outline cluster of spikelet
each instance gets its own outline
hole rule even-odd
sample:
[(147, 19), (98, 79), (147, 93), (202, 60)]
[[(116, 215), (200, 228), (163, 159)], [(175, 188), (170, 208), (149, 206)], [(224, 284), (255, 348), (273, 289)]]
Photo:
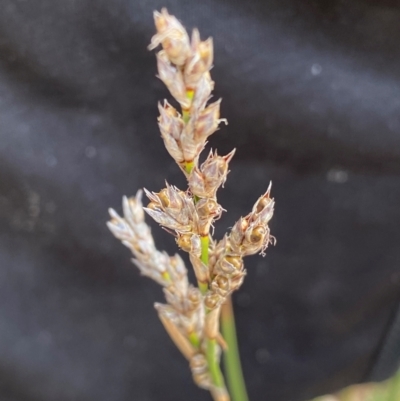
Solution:
[[(219, 128), (220, 100), (207, 105), (214, 85), (209, 73), (213, 62), (213, 43), (211, 38), (201, 42), (198, 30), (194, 28), (191, 39), (179, 21), (164, 9), (160, 13), (155, 11), (154, 16), (157, 33), (153, 36), (149, 48), (154, 49), (160, 44), (163, 48), (157, 53), (158, 71), (159, 76), (181, 107), (181, 114), (166, 101), (159, 105), (159, 127), (167, 150), (187, 177), (188, 189), (184, 191), (170, 185), (158, 192), (145, 191), (150, 203), (144, 208), (141, 203), (142, 191), (138, 191), (136, 197), (123, 199), (123, 218), (110, 208), (111, 221), (107, 223), (110, 229), (134, 255), (133, 263), (139, 268), (142, 274), (151, 278), (163, 286), (167, 304), (155, 304), (162, 323), (174, 342), (189, 362), (195, 382), (201, 387), (210, 390), (216, 401), (230, 400), (219, 371), (220, 350), (226, 346), (219, 329), (219, 322), (221, 306), (235, 289), (239, 288), (246, 273), (242, 257), (264, 251), (273, 238), (270, 234), (268, 224), (273, 214), (274, 202), (270, 195), (270, 187), (257, 201), (248, 215), (239, 219), (221, 241), (214, 241), (210, 233), (214, 221), (220, 217), (223, 210), (216, 197), (217, 189), (224, 185), (228, 172), (228, 166), (234, 154), (234, 150), (225, 157), (211, 151), (203, 163), (199, 165), (199, 156), (205, 146), (208, 137)], [(144, 221), (144, 212), (175, 235), (178, 246), (188, 253), (198, 282), (198, 288), (189, 283), (186, 268), (179, 255), (170, 256), (156, 249), (149, 227)]]

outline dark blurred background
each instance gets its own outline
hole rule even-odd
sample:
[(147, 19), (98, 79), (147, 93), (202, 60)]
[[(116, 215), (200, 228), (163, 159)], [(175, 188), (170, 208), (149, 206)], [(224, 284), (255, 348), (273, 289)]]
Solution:
[[(361, 381), (385, 379), (397, 369), (400, 358), (400, 318), (396, 316), (400, 292), (400, 2), (385, 0), (321, 1), (279, 0), (136, 1), (132, 0), (0, 0), (0, 401), (150, 401), (209, 400), (209, 394), (194, 387), (187, 365), (158, 322), (152, 303), (163, 300), (160, 287), (139, 275), (130, 261), (129, 252), (106, 230), (107, 207), (120, 208), (122, 194), (133, 195), (140, 186), (156, 191), (164, 186), (164, 179), (183, 188), (186, 183), (165, 150), (156, 125), (157, 101), (171, 97), (156, 76), (155, 56), (146, 49), (154, 30), (151, 11), (165, 6), (190, 29), (198, 26), (203, 38), (214, 37), (216, 97), (223, 97), (222, 114), (230, 122), (209, 140), (223, 154), (237, 147), (231, 173), (219, 199), (228, 212), (218, 223), (219, 236), (241, 215), (247, 212), (272, 179), (276, 210), (271, 229), (278, 241), (265, 258), (257, 256), (247, 259), (248, 274), (244, 285), (234, 298), (245, 375), (252, 400), (301, 401)], [(173, 237), (153, 226), (159, 247), (175, 253)]]

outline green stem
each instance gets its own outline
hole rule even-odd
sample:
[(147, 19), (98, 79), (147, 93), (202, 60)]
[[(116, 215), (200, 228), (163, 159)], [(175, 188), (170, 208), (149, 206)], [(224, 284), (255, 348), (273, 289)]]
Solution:
[(195, 332), (193, 332), (189, 334), (188, 338), (191, 344), (197, 349), (199, 349), (201, 344), (200, 345), (200, 340), (198, 336)]
[(225, 386), (224, 380), (218, 361), (217, 347), (217, 343), (215, 339), (208, 339), (206, 347), (206, 354), (208, 365), (209, 370), (213, 384), (219, 388), (224, 388)]
[[(209, 240), (208, 235), (204, 237), (201, 237), (201, 258), (202, 262), (206, 265), (208, 265), (208, 254)], [(206, 283), (198, 282), (198, 286), (203, 296), (204, 295), (206, 294), (208, 290), (208, 284)], [(185, 162), (184, 164), (184, 168), (187, 173), (190, 174), (194, 167), (194, 163), (192, 162)], [(194, 196), (194, 201), (195, 205), (198, 201), (199, 199), (195, 194)]]
[(203, 283), (199, 281), (198, 280), (198, 284), (201, 294), (204, 295), (207, 293), (208, 289), (208, 285), (207, 283)]
[(400, 376), (398, 372), (391, 380), (389, 383), (388, 388), (389, 386), (388, 393), (389, 393), (387, 399), (389, 401), (394, 401), (399, 399), (400, 393)]
[(201, 244), (201, 261), (207, 266), (208, 266), (209, 260), (209, 236), (207, 235), (205, 236), (201, 236), (201, 240), (200, 238)]
[[(206, 349), (206, 356), (208, 367), (212, 382), (215, 388), (222, 390), (222, 394), (226, 394), (226, 389), (223, 375), (219, 365), (218, 345), (216, 339), (205, 339)], [(201, 254), (200, 258), (203, 263), (208, 267), (209, 261), (209, 234), (201, 236)], [(189, 175), (194, 167), (194, 162), (184, 162), (184, 169)], [(199, 282), (199, 289), (204, 296), (208, 291), (208, 284)], [(216, 401), (218, 401), (218, 391), (214, 395), (213, 390), (211, 393)], [(195, 195), (195, 204), (199, 199)]]
[(236, 332), (234, 314), (231, 298), (230, 296), (222, 307), (221, 316), (221, 327), (223, 336), (228, 345), (228, 349), (224, 354), (224, 364), (229, 390), (233, 401), (249, 401), (247, 393), (241, 365)]
[[(212, 382), (215, 387), (225, 390), (225, 384), (223, 376), (219, 364), (218, 345), (216, 339), (206, 339), (206, 356), (209, 370)], [(204, 264), (208, 266), (209, 260), (209, 239), (208, 235), (201, 237), (201, 260)]]

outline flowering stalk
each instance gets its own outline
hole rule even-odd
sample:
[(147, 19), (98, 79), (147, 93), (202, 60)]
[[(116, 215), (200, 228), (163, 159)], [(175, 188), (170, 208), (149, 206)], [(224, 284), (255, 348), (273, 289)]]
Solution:
[(226, 342), (228, 345), (228, 350), (225, 354), (224, 361), (225, 370), (226, 370), (228, 386), (233, 397), (234, 401), (249, 401), (243, 376), (237, 339), (233, 306), (231, 297), (223, 304), (221, 310), (221, 325), (222, 333)]
[[(141, 205), (142, 191), (132, 198), (123, 198), (123, 218), (111, 208), (108, 226), (112, 232), (134, 255), (133, 261), (143, 274), (151, 278), (163, 286), (166, 303), (154, 305), (161, 321), (174, 343), (189, 362), (194, 381), (202, 388), (209, 390), (215, 401), (230, 401), (220, 366), (220, 356), (222, 348), (229, 353), (226, 368), (234, 401), (246, 401), (247, 397), (240, 366), (232, 311), (229, 307), (231, 294), (240, 287), (246, 274), (242, 257), (260, 252), (264, 255), (264, 251), (274, 239), (270, 234), (268, 224), (273, 215), (274, 201), (270, 196), (270, 188), (256, 201), (251, 212), (238, 220), (230, 231), (219, 241), (213, 240), (210, 230), (216, 220), (220, 218), (223, 210), (217, 201), (217, 191), (226, 181), (229, 164), (236, 150), (222, 157), (211, 150), (203, 163), (199, 164), (199, 157), (209, 136), (217, 130), (220, 122), (225, 120), (219, 118), (221, 100), (208, 104), (214, 85), (209, 72), (213, 61), (213, 43), (211, 38), (201, 42), (198, 30), (194, 29), (191, 38), (179, 21), (165, 10), (153, 13), (157, 32), (151, 40), (150, 49), (162, 46), (156, 55), (159, 76), (181, 108), (181, 113), (166, 101), (158, 106), (160, 114), (158, 122), (165, 147), (187, 178), (188, 189), (183, 191), (169, 184), (158, 192), (144, 190), (149, 202), (146, 208)], [(199, 287), (191, 285), (182, 259), (178, 255), (172, 256), (156, 250), (149, 226), (145, 223), (143, 210), (175, 236), (177, 244), (182, 250), (188, 253)], [(223, 327), (227, 343), (220, 332), (221, 310), (225, 306)]]

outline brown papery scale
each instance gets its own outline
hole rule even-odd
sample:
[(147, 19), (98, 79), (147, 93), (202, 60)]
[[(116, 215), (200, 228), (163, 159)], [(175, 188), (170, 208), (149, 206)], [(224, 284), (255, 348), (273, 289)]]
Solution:
[(217, 202), (213, 199), (202, 199), (197, 205), (197, 210), (199, 217), (207, 217), (215, 215), (220, 213), (220, 207)]
[(167, 208), (170, 204), (170, 201), (168, 193), (168, 190), (165, 188), (161, 190), (157, 195), (160, 200), (161, 203), (163, 207)]
[(147, 208), (151, 209), (152, 210), (159, 210), (159, 205), (154, 202), (152, 202), (152, 201), (148, 203)]
[(223, 290), (226, 291), (230, 290), (229, 289), (229, 279), (225, 277), (220, 275), (221, 276), (216, 276), (214, 280), (218, 287)]
[(240, 270), (241, 269), (243, 265), (243, 261), (242, 258), (236, 255), (226, 255), (225, 258), (226, 261), (232, 265), (238, 270)]
[(266, 233), (266, 231), (264, 227), (262, 226), (257, 226), (251, 231), (250, 238), (249, 237), (251, 243), (255, 244), (263, 241), (265, 237)]
[(221, 296), (215, 293), (211, 293), (211, 292), (207, 294), (205, 298), (205, 306), (210, 310), (215, 308), (221, 301)]
[(258, 213), (259, 213), (266, 207), (270, 204), (272, 200), (268, 197), (263, 197), (257, 202), (256, 211)]
[(193, 304), (198, 305), (201, 301), (201, 295), (198, 289), (192, 287), (189, 292), (188, 294), (188, 298), (191, 302)]
[(187, 252), (190, 252), (192, 248), (192, 243), (191, 239), (192, 235), (190, 234), (183, 234), (178, 236), (176, 240), (177, 245), (183, 250)]

